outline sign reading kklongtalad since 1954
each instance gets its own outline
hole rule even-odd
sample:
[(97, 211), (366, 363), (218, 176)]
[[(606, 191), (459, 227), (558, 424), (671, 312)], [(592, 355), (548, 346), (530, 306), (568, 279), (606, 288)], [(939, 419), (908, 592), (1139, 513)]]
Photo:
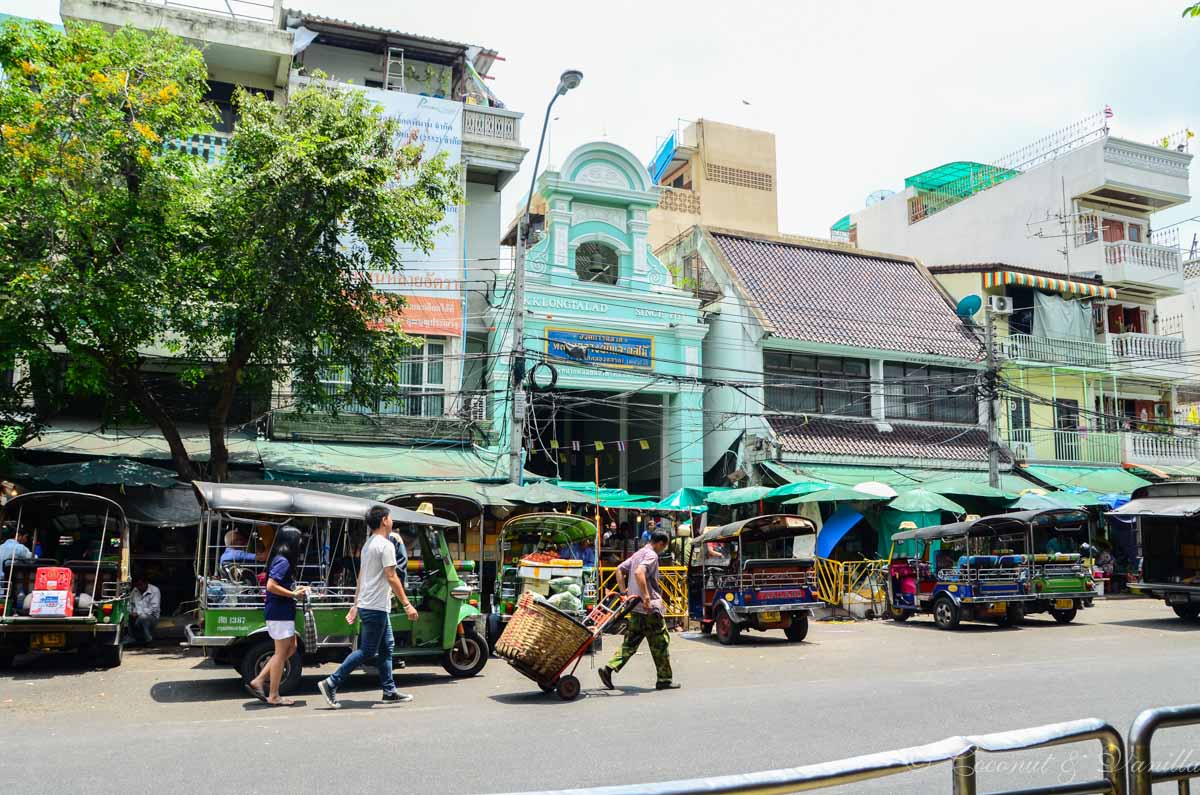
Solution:
[(653, 368), (654, 342), (653, 337), (618, 335), (576, 329), (546, 328), (546, 353), (550, 358), (589, 363), (607, 367), (648, 370)]

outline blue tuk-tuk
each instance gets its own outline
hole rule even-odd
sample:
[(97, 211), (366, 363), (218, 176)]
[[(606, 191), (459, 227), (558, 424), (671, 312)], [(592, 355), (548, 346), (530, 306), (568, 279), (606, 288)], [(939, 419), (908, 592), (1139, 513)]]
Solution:
[(703, 634), (715, 632), (719, 641), (726, 645), (735, 643), (744, 629), (763, 631), (782, 628), (789, 641), (801, 642), (807, 634), (810, 615), (824, 604), (819, 599), (813, 550), (817, 528), (810, 520), (795, 515), (764, 515), (709, 529), (693, 543), (688, 560), (689, 616), (700, 621)]
[(1005, 627), (1017, 623), (1023, 618), (1022, 603), (1030, 599), (1028, 588), (1029, 571), (1024, 552), (1029, 525), (1017, 515), (996, 515), (968, 521), (902, 531), (893, 535), (888, 570), (888, 591), (890, 614), (895, 621), (902, 622), (917, 613), (932, 613), (936, 625), (942, 629), (954, 629), (962, 620), (993, 622)]

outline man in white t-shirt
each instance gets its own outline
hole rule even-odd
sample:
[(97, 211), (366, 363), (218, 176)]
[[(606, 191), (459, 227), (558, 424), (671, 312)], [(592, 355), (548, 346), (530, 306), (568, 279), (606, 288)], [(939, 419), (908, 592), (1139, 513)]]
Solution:
[(393, 678), (392, 659), (394, 639), (389, 619), (391, 594), (395, 594), (411, 622), (417, 622), (418, 614), (408, 598), (396, 570), (395, 548), (389, 536), (393, 526), (388, 507), (381, 504), (368, 509), (365, 519), (370, 534), (362, 549), (355, 603), (346, 616), (347, 624), (353, 624), (356, 618), (362, 623), (358, 646), (332, 675), (318, 683), (319, 690), (331, 708), (340, 708), (336, 692), (341, 683), (370, 656), (376, 656), (384, 703), (411, 702), (412, 696), (397, 692)]

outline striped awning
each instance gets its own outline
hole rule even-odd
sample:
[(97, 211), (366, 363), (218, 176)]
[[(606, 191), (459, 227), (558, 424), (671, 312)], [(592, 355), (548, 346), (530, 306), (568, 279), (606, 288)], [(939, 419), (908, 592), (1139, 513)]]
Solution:
[(1024, 273), (1005, 269), (1004, 271), (987, 271), (982, 274), (983, 288), (992, 288), (1010, 284), (1073, 295), (1116, 299), (1116, 292), (1114, 288), (1099, 285)]

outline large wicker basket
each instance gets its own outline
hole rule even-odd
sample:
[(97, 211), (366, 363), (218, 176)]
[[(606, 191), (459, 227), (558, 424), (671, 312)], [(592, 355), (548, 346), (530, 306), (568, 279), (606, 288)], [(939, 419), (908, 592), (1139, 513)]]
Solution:
[(556, 675), (590, 637), (590, 631), (566, 614), (534, 598), (533, 594), (526, 592), (520, 598), (517, 609), (496, 644), (495, 653), (514, 664), (519, 670), (540, 681), (547, 681)]

